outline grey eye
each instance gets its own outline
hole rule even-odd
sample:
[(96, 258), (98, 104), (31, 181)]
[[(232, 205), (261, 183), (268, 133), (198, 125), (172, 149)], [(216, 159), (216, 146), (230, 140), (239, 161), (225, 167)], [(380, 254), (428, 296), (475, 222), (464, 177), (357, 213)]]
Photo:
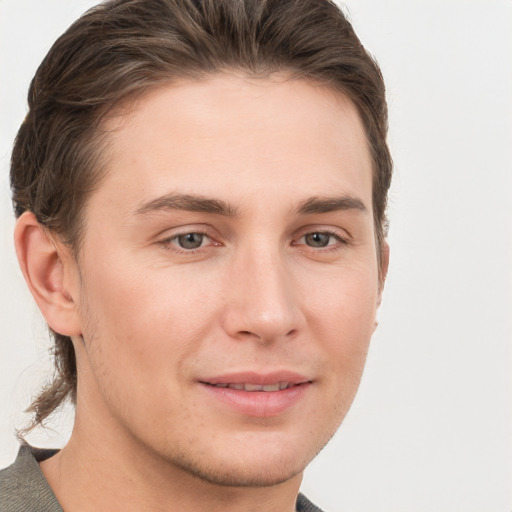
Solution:
[(177, 241), (179, 246), (184, 249), (196, 249), (202, 246), (205, 236), (204, 234), (200, 233), (189, 233), (177, 236)]
[(317, 233), (309, 233), (304, 236), (304, 240), (306, 244), (312, 247), (326, 247), (329, 243), (332, 236), (331, 234), (327, 233), (315, 232)]

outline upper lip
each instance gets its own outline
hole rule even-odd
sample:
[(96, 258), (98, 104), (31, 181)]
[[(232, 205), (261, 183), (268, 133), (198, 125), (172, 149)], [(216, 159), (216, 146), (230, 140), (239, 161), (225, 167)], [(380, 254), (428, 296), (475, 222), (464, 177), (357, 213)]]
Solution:
[(258, 372), (248, 371), (222, 374), (200, 380), (200, 382), (211, 385), (224, 384), (244, 384), (261, 385), (261, 386), (281, 383), (285, 382), (294, 385), (311, 382), (312, 379), (293, 371), (283, 370), (285, 371), (277, 371), (261, 373)]

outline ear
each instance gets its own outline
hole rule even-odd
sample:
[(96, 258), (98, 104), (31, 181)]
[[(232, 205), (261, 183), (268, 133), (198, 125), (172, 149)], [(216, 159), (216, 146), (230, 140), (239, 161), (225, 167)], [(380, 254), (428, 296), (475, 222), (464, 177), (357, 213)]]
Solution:
[(63, 335), (74, 336), (81, 334), (81, 326), (76, 303), (74, 299), (78, 297), (80, 285), (78, 270), (76, 263), (69, 250), (62, 244), (52, 239), (48, 231), (38, 223), (33, 213), (25, 211), (17, 221), (14, 234), (16, 252), (21, 269), (28, 286), (39, 308), (50, 327), (55, 331)]
[(389, 266), (390, 250), (388, 242), (383, 242), (381, 250), (380, 258), (379, 279), (379, 287), (378, 304), (380, 305), (381, 300), (385, 282), (387, 275)]

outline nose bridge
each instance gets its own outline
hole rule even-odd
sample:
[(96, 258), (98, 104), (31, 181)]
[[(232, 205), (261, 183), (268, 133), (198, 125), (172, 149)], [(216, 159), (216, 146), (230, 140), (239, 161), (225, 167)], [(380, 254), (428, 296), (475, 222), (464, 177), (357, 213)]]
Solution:
[(239, 251), (232, 266), (230, 279), (232, 284), (226, 326), (231, 335), (236, 337), (252, 335), (263, 341), (270, 341), (291, 335), (299, 329), (301, 316), (292, 274), (286, 256), (277, 244), (273, 244), (263, 240), (256, 240), (243, 249)]

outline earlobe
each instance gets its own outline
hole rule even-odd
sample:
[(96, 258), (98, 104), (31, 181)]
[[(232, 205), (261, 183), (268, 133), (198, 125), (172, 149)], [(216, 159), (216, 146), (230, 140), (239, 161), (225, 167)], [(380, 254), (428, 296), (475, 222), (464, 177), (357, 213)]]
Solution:
[(66, 247), (54, 241), (46, 229), (39, 224), (33, 213), (25, 212), (17, 221), (14, 234), (16, 252), (21, 269), (31, 293), (48, 324), (53, 330), (63, 335), (72, 336), (81, 334), (81, 330), (77, 307), (74, 297), (78, 292), (78, 280), (73, 276), (77, 273), (75, 261)]

